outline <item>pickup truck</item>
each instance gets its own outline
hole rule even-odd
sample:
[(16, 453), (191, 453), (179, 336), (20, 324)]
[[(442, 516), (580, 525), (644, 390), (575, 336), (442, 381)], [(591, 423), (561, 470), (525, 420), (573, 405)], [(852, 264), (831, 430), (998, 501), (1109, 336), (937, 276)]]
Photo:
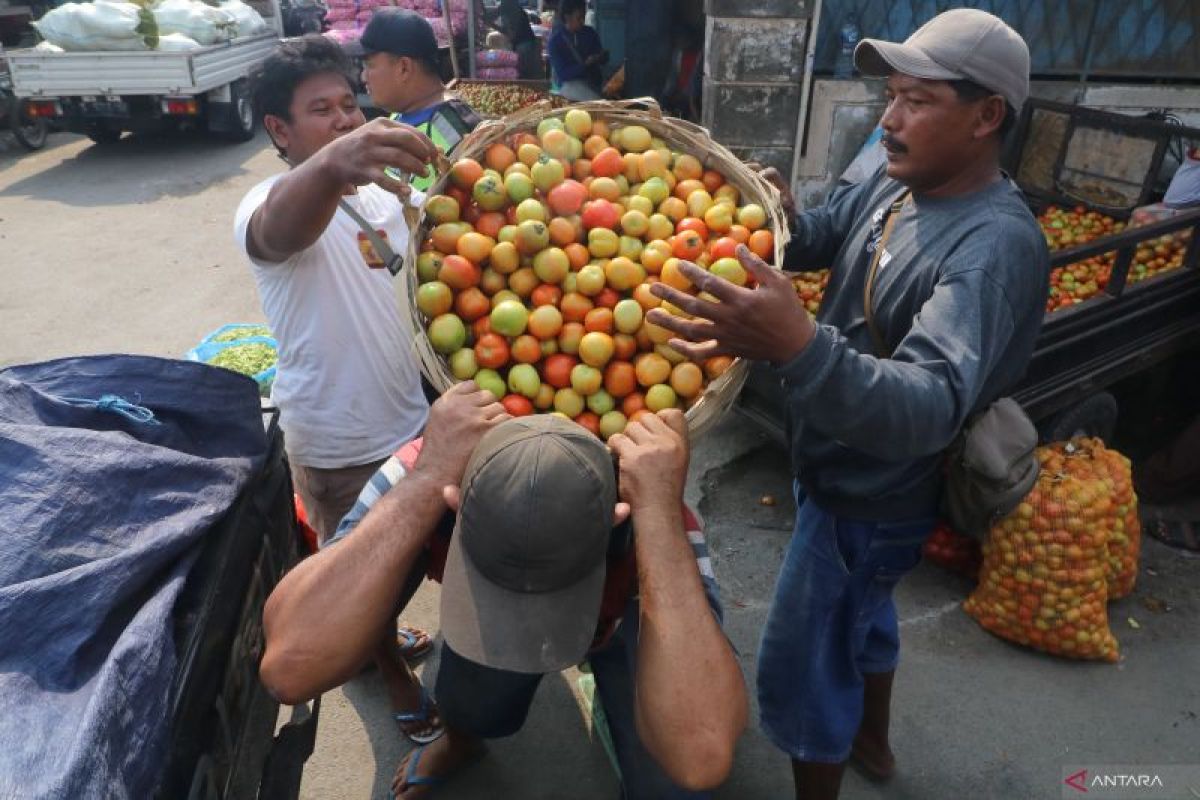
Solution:
[(246, 141), (254, 137), (256, 119), (248, 79), (257, 66), (269, 56), (283, 34), (279, 0), (251, 3), (269, 25), (266, 32), (183, 52), (45, 52), (35, 49), (10, 50), (7, 54), (15, 95), (28, 99), (30, 114), (50, 119), (62, 129), (86, 135), (97, 143), (113, 143), (126, 131), (144, 132), (177, 129), (204, 129), (230, 141)]

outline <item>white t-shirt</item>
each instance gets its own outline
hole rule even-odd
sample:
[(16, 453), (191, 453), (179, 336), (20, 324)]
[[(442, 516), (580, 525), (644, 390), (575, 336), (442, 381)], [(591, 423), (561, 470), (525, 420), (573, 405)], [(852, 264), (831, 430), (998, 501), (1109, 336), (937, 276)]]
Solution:
[[(234, 225), (236, 242), (251, 266), (264, 312), (280, 348), (272, 398), (280, 409), (288, 455), (294, 463), (317, 468), (336, 468), (361, 465), (387, 457), (422, 430), (428, 414), (409, 322), (403, 318), (391, 274), (384, 267), (371, 268), (359, 244), (360, 227), (340, 208), (315, 244), (278, 264), (253, 258), (247, 250), (248, 224), (254, 212), (262, 205), (279, 174), (255, 186), (240, 203)], [(370, 184), (346, 198), (351, 206), (378, 230), (383, 230), (394, 251), (404, 254), (409, 236), (398, 198)]]

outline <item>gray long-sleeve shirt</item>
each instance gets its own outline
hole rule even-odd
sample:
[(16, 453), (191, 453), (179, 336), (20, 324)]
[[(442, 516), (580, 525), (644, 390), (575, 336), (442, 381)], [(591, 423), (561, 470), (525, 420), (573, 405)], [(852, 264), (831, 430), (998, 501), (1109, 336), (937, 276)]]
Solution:
[(950, 198), (915, 197), (901, 210), (880, 259), (873, 299), (875, 325), (893, 352), (889, 359), (877, 358), (863, 312), (863, 289), (885, 209), (906, 191), (881, 170), (864, 183), (838, 190), (826, 205), (798, 215), (785, 262), (790, 269), (833, 265), (813, 340), (799, 356), (778, 368), (787, 396), (793, 466), (808, 495), (823, 509), (852, 519), (894, 521), (934, 514), (941, 495), (943, 453), (969, 417), (1011, 389), (1024, 372), (1041, 325), (1049, 275), (1049, 256), (1042, 233), (1016, 186), (1003, 179), (969, 196)]

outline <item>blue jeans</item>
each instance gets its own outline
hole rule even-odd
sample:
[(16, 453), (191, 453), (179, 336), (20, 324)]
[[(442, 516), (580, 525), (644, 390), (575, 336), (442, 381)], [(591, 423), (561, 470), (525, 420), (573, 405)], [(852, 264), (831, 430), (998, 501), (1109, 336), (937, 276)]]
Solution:
[(797, 488), (797, 516), (794, 532), (782, 565), (760, 649), (757, 682), (762, 728), (770, 740), (796, 760), (835, 763), (847, 760), (863, 714), (864, 674), (889, 672), (896, 667), (899, 651), (898, 621), (892, 595), (896, 583), (920, 562), (922, 545), (934, 526), (933, 518), (891, 523), (872, 523), (839, 518), (820, 509)]

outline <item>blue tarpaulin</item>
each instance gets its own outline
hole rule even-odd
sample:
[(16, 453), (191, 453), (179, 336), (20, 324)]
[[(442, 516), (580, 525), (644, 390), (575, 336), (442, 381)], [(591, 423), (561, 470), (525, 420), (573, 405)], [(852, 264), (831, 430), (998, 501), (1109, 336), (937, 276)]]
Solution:
[(232, 372), (195, 363), (136, 356), (94, 356), (13, 367), (0, 371), (0, 798), (152, 798), (163, 765), (169, 721), (168, 697), (175, 665), (171, 610), (206, 533), (221, 519), (265, 458), (266, 444), (256, 383)]

